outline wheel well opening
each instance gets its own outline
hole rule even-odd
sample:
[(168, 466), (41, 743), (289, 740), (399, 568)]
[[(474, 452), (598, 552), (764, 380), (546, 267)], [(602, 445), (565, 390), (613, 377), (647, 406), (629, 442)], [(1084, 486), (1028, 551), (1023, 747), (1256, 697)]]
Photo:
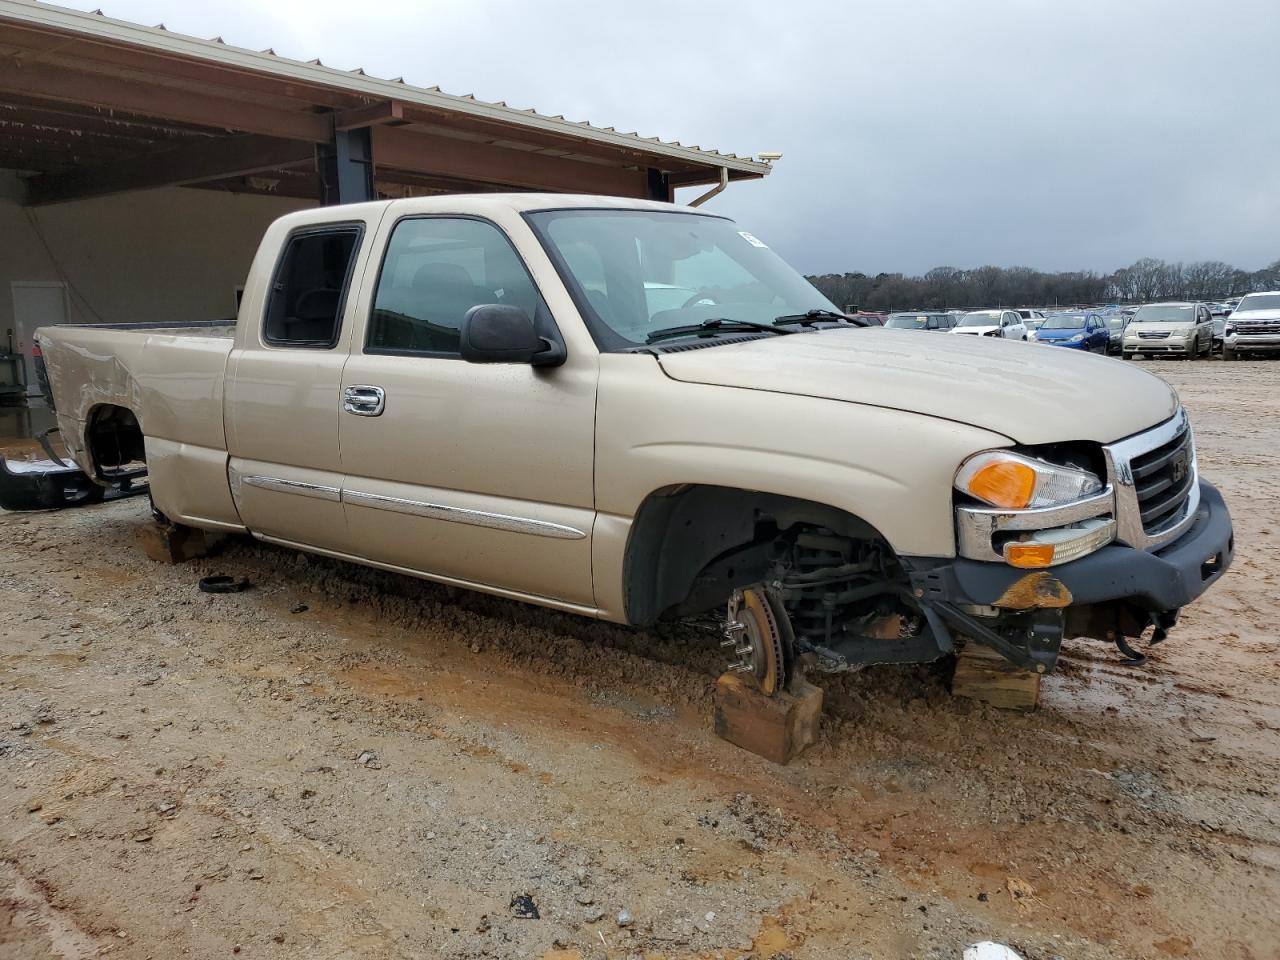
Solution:
[(713, 618), (741, 659), (731, 669), (753, 669), (768, 662), (768, 646), (760, 649), (741, 613), (746, 598), (763, 594), (786, 621), (781, 662), (788, 662), (788, 646), (820, 670), (837, 671), (868, 663), (921, 663), (933, 661), (955, 648), (950, 633), (930, 608), (921, 604), (906, 564), (876, 527), (848, 511), (811, 501), (757, 492), (709, 486), (691, 486), (658, 491), (644, 502), (633, 527), (624, 570), (628, 621), (640, 625), (677, 618)]
[(95, 408), (90, 414), (86, 426), (85, 439), (88, 452), (98, 477), (105, 479), (117, 478), (125, 475), (137, 476), (145, 472), (145, 446), (143, 433), (134, 413), (127, 408), (117, 405), (105, 404)]
[(628, 543), (624, 574), (627, 619), (634, 624), (650, 624), (661, 619), (702, 614), (724, 602), (734, 588), (759, 582), (776, 563), (779, 543), (804, 533), (819, 532), (847, 541), (876, 542), (892, 555), (892, 550), (875, 527), (847, 511), (812, 501), (755, 491), (703, 485), (662, 489), (647, 497), (637, 514)]

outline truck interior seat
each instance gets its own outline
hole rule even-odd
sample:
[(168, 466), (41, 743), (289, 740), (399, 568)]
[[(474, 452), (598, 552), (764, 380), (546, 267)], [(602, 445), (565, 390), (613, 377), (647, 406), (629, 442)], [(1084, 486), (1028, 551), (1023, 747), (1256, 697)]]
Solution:
[(299, 296), (291, 316), (285, 318), (282, 324), (284, 339), (295, 341), (328, 342), (332, 339), (337, 327), (337, 316), (341, 295), (340, 289), (316, 288), (304, 292)]

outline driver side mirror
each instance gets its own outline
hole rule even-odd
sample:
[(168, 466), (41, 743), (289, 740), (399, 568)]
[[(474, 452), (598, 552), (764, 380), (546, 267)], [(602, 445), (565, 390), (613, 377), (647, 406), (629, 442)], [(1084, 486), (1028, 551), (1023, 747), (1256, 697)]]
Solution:
[(532, 364), (536, 356), (544, 351), (548, 346), (537, 333), (533, 321), (523, 309), (517, 306), (500, 304), (480, 304), (469, 309), (464, 317), (460, 332), (460, 349), (463, 360), (474, 363), (509, 363)]

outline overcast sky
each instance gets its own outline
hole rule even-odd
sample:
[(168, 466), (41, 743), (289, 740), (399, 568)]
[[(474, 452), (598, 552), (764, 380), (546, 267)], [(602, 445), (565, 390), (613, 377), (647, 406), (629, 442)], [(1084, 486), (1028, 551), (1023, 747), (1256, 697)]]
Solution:
[(933, 266), (1026, 265), (1047, 269), (1111, 269), (1147, 255), (1172, 260), (1221, 259), (1251, 270), (1280, 258), (1280, 3), (1275, 0), (867, 0), (859, 2), (612, 2), (483, 0), (220, 0), (91, 0), (66, 4), (169, 29), (296, 57), (466, 94), (740, 154), (785, 153), (767, 180), (734, 184), (707, 206), (739, 220), (804, 272), (922, 272)]

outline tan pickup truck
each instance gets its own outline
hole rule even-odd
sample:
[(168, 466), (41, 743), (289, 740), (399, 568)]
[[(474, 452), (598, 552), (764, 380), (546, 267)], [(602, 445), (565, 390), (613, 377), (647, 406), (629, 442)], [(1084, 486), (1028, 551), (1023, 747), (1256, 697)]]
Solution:
[(987, 338), (937, 337), (857, 325), (754, 236), (725, 218), (657, 202), (519, 193), (408, 199), (294, 213), (271, 226), (253, 262), (235, 327), (62, 327), (40, 331), (63, 436), (81, 468), (103, 483), (145, 461), (156, 511), (175, 524), (250, 534), (262, 540), (622, 623), (717, 615), (739, 668), (771, 693), (800, 663), (835, 671), (867, 663), (930, 661), (972, 640), (1033, 671), (1051, 670), (1064, 635), (1125, 641), (1154, 626), (1154, 640), (1231, 563), (1233, 530), (1221, 496), (1198, 476), (1190, 425), (1171, 387), (1122, 362)]

